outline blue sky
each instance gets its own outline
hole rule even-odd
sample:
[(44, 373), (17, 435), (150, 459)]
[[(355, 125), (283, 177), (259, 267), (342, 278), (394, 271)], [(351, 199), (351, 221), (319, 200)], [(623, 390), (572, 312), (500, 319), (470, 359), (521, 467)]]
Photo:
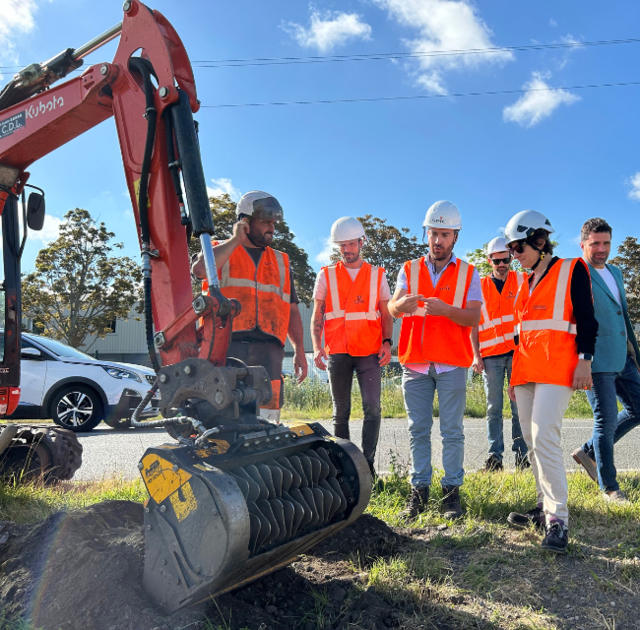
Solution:
[[(318, 269), (331, 224), (340, 216), (372, 213), (419, 234), (426, 209), (438, 199), (449, 199), (460, 207), (464, 223), (456, 253), (463, 254), (490, 240), (515, 212), (528, 208), (539, 210), (551, 218), (563, 256), (580, 255), (577, 240), (581, 223), (591, 216), (604, 216), (614, 227), (614, 244), (639, 233), (640, 187), (639, 125), (640, 86), (351, 104), (222, 108), (203, 108), (198, 114), (205, 174), (212, 190), (228, 190), (235, 196), (253, 189), (267, 190), (281, 201), (288, 223)], [(157, 0), (149, 4), (163, 13), (178, 30), (192, 61), (451, 50), (634, 38), (640, 21), (640, 4), (634, 0), (603, 4), (593, 1), (516, 3), (503, 0), (469, 2), (449, 0), (359, 0), (306, 2), (241, 0), (234, 2), (192, 0), (180, 3)], [(639, 81), (640, 43), (564, 49), (411, 59), (313, 64), (204, 68), (195, 69), (199, 97), (204, 105), (444, 94)], [(43, 239), (53, 238), (58, 220), (70, 208), (83, 207), (107, 224), (130, 256), (138, 257), (137, 238), (112, 119), (32, 166), (31, 182), (46, 189), (49, 217), (46, 232), (29, 242), (23, 268), (30, 269)], [(0, 0), (6, 20), (0, 26), (0, 66), (22, 66), (49, 58), (65, 48), (79, 46), (121, 19), (121, 3), (74, 0)], [(88, 57), (87, 64), (111, 60), (117, 44), (112, 43)], [(13, 70), (4, 70), (3, 86)]]

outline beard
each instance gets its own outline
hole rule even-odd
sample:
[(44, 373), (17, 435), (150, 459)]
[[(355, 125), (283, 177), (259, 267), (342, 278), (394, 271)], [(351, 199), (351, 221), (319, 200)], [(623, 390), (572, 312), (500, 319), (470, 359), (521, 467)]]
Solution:
[(345, 262), (349, 263), (353, 263), (357, 261), (359, 257), (359, 252), (355, 253), (346, 253), (342, 255)]
[(444, 260), (449, 256), (453, 250), (453, 244), (448, 248), (443, 247), (439, 248), (431, 248), (431, 254), (435, 261), (440, 261)]
[(273, 243), (274, 233), (267, 233), (263, 234), (250, 231), (248, 237), (255, 247), (269, 247)]

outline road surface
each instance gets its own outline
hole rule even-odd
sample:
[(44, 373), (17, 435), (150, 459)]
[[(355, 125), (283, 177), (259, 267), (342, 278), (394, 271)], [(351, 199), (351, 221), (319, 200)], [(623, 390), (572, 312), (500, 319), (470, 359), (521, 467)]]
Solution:
[[(84, 448), (82, 468), (75, 475), (75, 480), (96, 480), (118, 476), (128, 480), (138, 477), (137, 463), (147, 447), (172, 441), (166, 432), (159, 429), (139, 430), (114, 430), (102, 424), (91, 432), (78, 435)], [(375, 468), (382, 473), (388, 471), (393, 457), (402, 465), (407, 466), (410, 460), (406, 419), (383, 419)], [(465, 470), (470, 472), (482, 468), (487, 455), (486, 421), (482, 419), (465, 419)], [(565, 419), (563, 429), (563, 443), (565, 464), (568, 470), (575, 470), (577, 466), (571, 457), (571, 452), (590, 437), (593, 421), (589, 419)], [(640, 429), (631, 432), (616, 445), (616, 465), (619, 471), (640, 468), (637, 445), (640, 434)], [(434, 467), (441, 467), (441, 444), (438, 421), (434, 420), (432, 436)], [(351, 422), (352, 432), (351, 439), (359, 446), (362, 421), (355, 420)], [(509, 449), (505, 456), (505, 466), (513, 469), (514, 461), (513, 455)], [(511, 422), (507, 419), (504, 426), (505, 443), (510, 438)], [(321, 422), (330, 431), (331, 422)]]

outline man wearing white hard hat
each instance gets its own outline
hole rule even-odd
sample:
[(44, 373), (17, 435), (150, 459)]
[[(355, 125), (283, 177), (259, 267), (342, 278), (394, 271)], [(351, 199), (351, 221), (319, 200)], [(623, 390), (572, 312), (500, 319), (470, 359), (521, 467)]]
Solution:
[(313, 295), (314, 301), (311, 329), (314, 351), (314, 362), (319, 369), (328, 370), (333, 404), (333, 429), (336, 437), (350, 439), (349, 420), (351, 409), (351, 392), (354, 371), (358, 379), (363, 405), (362, 451), (375, 477), (374, 462), (381, 419), (380, 397), (381, 393), (381, 367), (389, 363), (391, 354), (393, 321), (388, 309), (390, 291), (384, 269), (365, 262), (360, 255), (365, 234), (362, 224), (355, 217), (342, 217), (332, 225), (330, 241), (340, 249), (341, 260), (337, 263), (323, 268), (317, 277)]
[[(502, 471), (504, 448), (503, 425), (503, 398), (505, 375), (508, 383), (511, 376), (513, 355), (515, 347), (514, 338), (514, 306), (516, 294), (529, 275), (521, 271), (510, 270), (512, 258), (503, 237), (496, 237), (490, 241), (487, 247), (488, 262), (491, 266), (491, 273), (482, 279), (483, 302), (479, 326), (473, 328), (471, 338), (474, 354), (473, 370), (483, 375), (487, 404), (487, 432), (489, 444), (489, 456), (485, 464), (485, 472)], [(512, 419), (511, 436), (516, 468), (521, 469), (529, 467), (527, 456), (527, 447), (522, 435), (516, 402), (511, 400)]]
[[(250, 365), (262, 365), (270, 376), (273, 396), (268, 404), (261, 408), (261, 417), (270, 420), (279, 420), (283, 398), (282, 369), (285, 342), (288, 336), (294, 349), (294, 368), (299, 383), (307, 376), (307, 364), (304, 352), (302, 322), (288, 254), (271, 248), (277, 222), (283, 219), (283, 211), (276, 197), (261, 191), (251, 191), (242, 197), (235, 208), (238, 221), (234, 226), (232, 237), (224, 242), (215, 242), (213, 249), (222, 293), (227, 297), (237, 299), (241, 305), (241, 312), (233, 321), (233, 332), (227, 356), (239, 359)], [(201, 280), (206, 277), (204, 262), (200, 253), (192, 263), (192, 273)], [(208, 292), (208, 285), (204, 279), (203, 292)]]
[(466, 404), (467, 370), (472, 364), (471, 328), (478, 325), (483, 298), (478, 273), (472, 265), (457, 258), (452, 252), (463, 224), (458, 208), (452, 202), (438, 201), (427, 210), (423, 226), (428, 236), (429, 254), (419, 259), (407, 261), (399, 273), (395, 293), (388, 306), (393, 317), (403, 317), (399, 346), (399, 358), (403, 368), (403, 391), (409, 426), (412, 465), (411, 474), (412, 492), (403, 514), (413, 519), (426, 510), (432, 475), (431, 452), (431, 436), (434, 395), (438, 391), (440, 430), (443, 443), (442, 456), (444, 475), (442, 479), (442, 505), (445, 518), (459, 518), (462, 514), (459, 489), (463, 482), (464, 442), (463, 417)]

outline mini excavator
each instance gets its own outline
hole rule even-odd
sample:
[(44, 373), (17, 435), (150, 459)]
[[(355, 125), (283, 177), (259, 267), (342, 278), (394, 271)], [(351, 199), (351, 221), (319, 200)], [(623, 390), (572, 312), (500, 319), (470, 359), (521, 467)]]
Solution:
[[(222, 295), (210, 238), (214, 232), (194, 117), (200, 106), (190, 61), (178, 34), (163, 15), (136, 0), (125, 1), (123, 22), (78, 49), (68, 49), (47, 62), (26, 67), (0, 92), (0, 210), (4, 208), (3, 221), (17, 221), (17, 199), (27, 184), (29, 165), (112, 116), (115, 121), (141, 248), (148, 350), (158, 378), (132, 417), (132, 427), (165, 427), (173, 442), (147, 449), (137, 466), (150, 496), (143, 507), (146, 543), (143, 587), (151, 598), (168, 613), (223, 593), (287, 565), (308, 548), (351, 523), (362, 514), (371, 496), (372, 480), (365, 458), (350, 441), (334, 438), (317, 423), (288, 426), (267, 422), (259, 416), (260, 406), (271, 398), (271, 384), (265, 369), (227, 356), (233, 320), (243, 305)], [(190, 238), (200, 239), (210, 294), (193, 297), (188, 250)], [(95, 64), (58, 86), (52, 85), (82, 65), (84, 57), (117, 36), (121, 37), (113, 62)], [(19, 273), (12, 281), (13, 345), (5, 343), (5, 361), (19, 355)], [(163, 419), (139, 422), (139, 413), (159, 390)], [(0, 386), (10, 385), (10, 396), (18, 386), (19, 367), (0, 375)]]

